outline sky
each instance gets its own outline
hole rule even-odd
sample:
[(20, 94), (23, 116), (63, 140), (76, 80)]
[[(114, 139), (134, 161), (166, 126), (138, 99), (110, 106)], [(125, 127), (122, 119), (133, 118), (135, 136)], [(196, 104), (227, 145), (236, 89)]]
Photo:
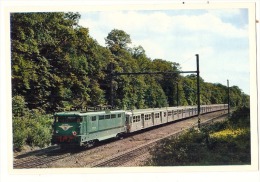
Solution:
[(236, 85), (246, 94), (250, 93), (250, 82), (249, 78), (250, 74), (249, 66), (248, 9), (213, 9), (209, 10), (205, 9), (201, 10), (147, 10), (113, 11), (79, 12), (81, 14), (80, 25), (89, 29), (90, 36), (96, 40), (100, 45), (105, 46), (105, 38), (111, 30), (116, 29), (122, 30), (129, 34), (132, 41), (131, 47), (142, 46), (149, 58), (154, 59), (158, 58), (173, 62), (179, 63), (182, 71), (196, 71), (196, 58), (195, 54), (199, 54), (200, 66), (200, 75), (205, 82), (220, 83), (227, 86), (227, 78), (231, 86)]

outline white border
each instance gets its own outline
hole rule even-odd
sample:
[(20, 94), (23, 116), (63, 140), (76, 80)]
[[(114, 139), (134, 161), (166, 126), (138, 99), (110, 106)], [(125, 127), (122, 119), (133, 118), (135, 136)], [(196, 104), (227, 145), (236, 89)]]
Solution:
[[(90, 11), (99, 10), (104, 11), (129, 9), (169, 9), (173, 8), (178, 9), (190, 9), (231, 8), (238, 8), (245, 7), (250, 9), (250, 17), (255, 17), (254, 6), (256, 2), (258, 15), (259, 13), (259, 3), (256, 1), (220, 1), (223, 3), (208, 1), (210, 3), (198, 1), (192, 2), (182, 1), (98, 1), (72, 1), (68, 0), (50, 1), (12, 1), (2, 0), (1, 3), (0, 15), (1, 27), (1, 54), (0, 70), (1, 76), (0, 84), (1, 94), (0, 116), (5, 116), (1, 121), (1, 156), (0, 160), (1, 164), (0, 171), (1, 180), (6, 181), (33, 181), (38, 180), (43, 181), (55, 179), (61, 181), (73, 181), (81, 179), (85, 181), (93, 180), (109, 179), (115, 181), (133, 181), (132, 176), (135, 180), (156, 181), (160, 180), (179, 181), (221, 181), (230, 180), (230, 176), (237, 181), (254, 181), (260, 178), (258, 166), (259, 162), (259, 155), (257, 150), (252, 150), (252, 166), (219, 166), (197, 167), (167, 167), (159, 168), (155, 167), (139, 168), (117, 168), (97, 169), (64, 169), (12, 170), (12, 148), (11, 105), (11, 82), (10, 48), (10, 29), (9, 24), (10, 12), (17, 12), (74, 11)], [(254, 32), (256, 27), (259, 30), (259, 22), (255, 28), (255, 20), (250, 18), (249, 26), (250, 36), (250, 84), (251, 106), (251, 121), (257, 121), (257, 107), (256, 83), (259, 83), (256, 79), (256, 66), (258, 69), (260, 64), (256, 65), (256, 41)], [(251, 136), (253, 145), (259, 144), (259, 138), (257, 130), (259, 131), (259, 126), (256, 122), (252, 122), (252, 126)], [(259, 16), (256, 18), (259, 20)], [(210, 176), (205, 178), (204, 176)]]

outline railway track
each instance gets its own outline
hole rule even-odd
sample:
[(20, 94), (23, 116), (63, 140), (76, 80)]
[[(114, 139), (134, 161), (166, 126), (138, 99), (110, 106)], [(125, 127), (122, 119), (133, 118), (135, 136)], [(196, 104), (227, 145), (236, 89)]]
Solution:
[[(93, 163), (90, 167), (116, 167), (121, 166), (127, 162), (132, 160), (150, 151), (148, 150), (153, 147), (156, 143), (163, 139), (169, 138), (172, 137), (176, 137), (185, 131), (186, 131), (192, 128), (198, 127), (198, 125), (197, 124), (183, 130), (178, 131), (165, 136), (161, 138), (157, 139), (145, 144), (121, 153), (101, 161)], [(223, 115), (218, 116), (205, 121), (204, 122), (199, 125), (201, 126), (205, 126), (213, 123), (216, 119), (224, 118), (228, 115), (227, 114), (223, 114)]]
[(40, 166), (57, 160), (65, 158), (71, 155), (70, 153), (65, 153), (62, 151), (61, 151), (59, 147), (55, 146), (56, 147), (51, 147), (51, 149), (49, 149), (42, 151), (36, 152), (30, 156), (24, 158), (16, 161), (14, 161), (13, 166), (16, 169), (22, 169), (33, 168), (37, 168), (37, 166)]
[[(13, 163), (13, 169), (17, 169), (40, 168), (45, 165), (45, 166), (52, 162), (74, 156), (74, 154), (78, 154), (86, 152), (85, 150), (81, 150), (70, 152), (72, 151), (63, 151), (57, 146), (52, 146), (47, 149), (42, 150), (34, 152), (30, 152), (16, 157)], [(91, 163), (87, 163), (80, 167), (112, 167), (121, 166), (126, 163), (148, 152), (150, 148), (154, 146), (157, 142), (165, 138), (168, 138), (173, 136), (177, 136), (184, 131), (193, 127), (197, 127), (199, 125), (195, 124), (185, 129), (180, 129), (175, 132), (151, 141), (147, 143), (141, 145), (116, 154)], [(211, 121), (220, 117), (223, 117), (227, 114), (223, 114), (225, 115), (218, 116), (212, 119), (202, 122), (200, 126), (213, 122)]]

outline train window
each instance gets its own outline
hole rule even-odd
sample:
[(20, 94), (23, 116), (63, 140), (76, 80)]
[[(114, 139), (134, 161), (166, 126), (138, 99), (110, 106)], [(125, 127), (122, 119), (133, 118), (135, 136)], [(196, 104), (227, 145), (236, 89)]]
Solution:
[(146, 114), (145, 116), (145, 120), (150, 120), (151, 118), (151, 114)]
[(116, 116), (117, 115), (113, 114), (112, 113), (111, 118), (116, 118)]
[(121, 114), (118, 114), (118, 118), (121, 118)]
[(104, 119), (104, 115), (100, 115), (102, 116), (99, 116), (99, 120), (103, 120)]
[(96, 116), (92, 116), (92, 121), (96, 121)]
[(155, 118), (159, 118), (159, 113), (155, 113)]
[(110, 119), (110, 115), (105, 115), (105, 119)]
[(166, 112), (164, 112), (164, 117), (166, 117)]
[(138, 122), (142, 119), (139, 119), (142, 117), (138, 116), (133, 116), (133, 122)]
[(168, 113), (168, 116), (172, 116), (172, 112), (170, 110)]
[(81, 122), (82, 121), (82, 117), (74, 116), (58, 116), (58, 122)]

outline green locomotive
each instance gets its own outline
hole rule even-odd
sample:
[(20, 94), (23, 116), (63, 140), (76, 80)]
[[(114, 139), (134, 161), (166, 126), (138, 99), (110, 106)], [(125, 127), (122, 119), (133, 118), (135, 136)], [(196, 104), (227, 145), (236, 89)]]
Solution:
[(53, 126), (54, 132), (53, 130), (52, 144), (58, 144), (62, 147), (69, 146), (89, 146), (93, 145), (96, 141), (100, 141), (115, 137), (121, 137), (126, 131), (126, 127), (125, 123), (126, 119), (125, 112), (120, 110), (118, 111), (110, 111), (88, 112), (61, 112), (54, 115), (55, 120)]

